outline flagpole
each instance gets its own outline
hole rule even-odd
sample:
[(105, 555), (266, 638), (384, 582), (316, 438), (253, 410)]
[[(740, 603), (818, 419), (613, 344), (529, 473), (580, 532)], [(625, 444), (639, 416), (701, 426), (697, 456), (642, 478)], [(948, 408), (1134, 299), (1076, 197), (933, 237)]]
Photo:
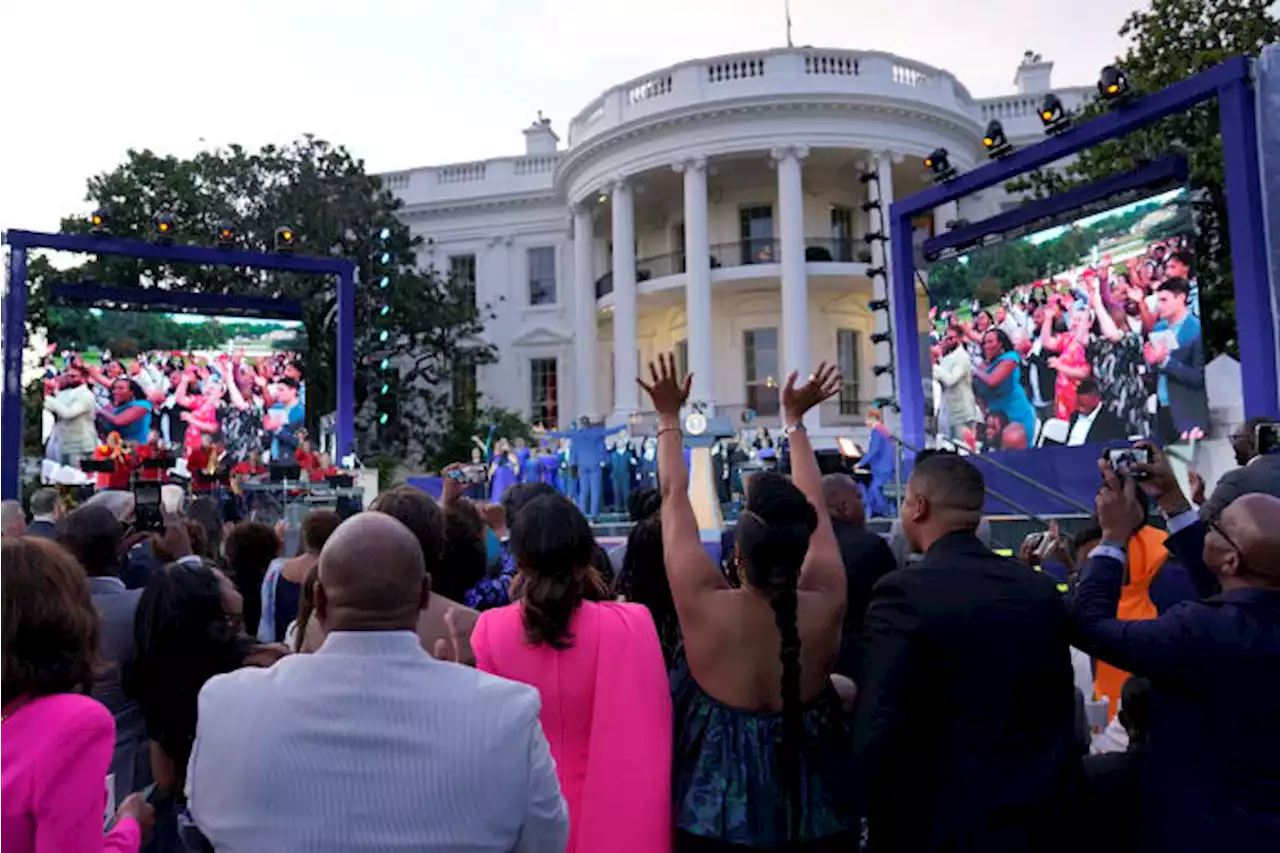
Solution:
[(786, 43), (788, 48), (793, 47), (792, 34), (792, 21), (790, 11), (790, 0), (784, 0), (785, 15), (786, 21)]

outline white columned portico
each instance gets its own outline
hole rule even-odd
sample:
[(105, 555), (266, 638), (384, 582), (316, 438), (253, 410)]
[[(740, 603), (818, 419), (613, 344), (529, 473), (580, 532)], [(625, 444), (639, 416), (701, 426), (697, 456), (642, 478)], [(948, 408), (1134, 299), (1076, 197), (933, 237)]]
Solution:
[(575, 205), (573, 223), (574, 263), (575, 400), (578, 415), (588, 415), (594, 419), (601, 414), (596, 395), (596, 383), (598, 362), (596, 297), (593, 270), (594, 248), (593, 210), (586, 201)]
[[(874, 154), (871, 166), (877, 176), (875, 192), (880, 203), (878, 214), (872, 213), (869, 231), (890, 235), (889, 209), (894, 200), (892, 168), (894, 157), (888, 152), (881, 151)], [(874, 240), (870, 245), (873, 267), (884, 269), (884, 274), (873, 277), (873, 296), (876, 300), (889, 298), (892, 253), (888, 241)], [(875, 332), (893, 334), (892, 321), (896, 308), (890, 299), (888, 312), (874, 312)], [(894, 398), (894, 375), (882, 374), (876, 378), (876, 397)], [(888, 364), (891, 358), (892, 344), (887, 341), (875, 345), (875, 364)]]
[(673, 170), (683, 174), (685, 233), (687, 339), (689, 368), (693, 376), (690, 402), (707, 404), (709, 412), (714, 410), (713, 331), (709, 242), (707, 177), (705, 158), (698, 157), (673, 164)]
[[(805, 260), (802, 177), (802, 162), (809, 152), (805, 146), (790, 146), (772, 149), (772, 158), (776, 165), (778, 180), (779, 231), (781, 247), (782, 362), (782, 383), (794, 371), (800, 374), (799, 383), (806, 381), (814, 366), (810, 362), (809, 341), (810, 331)], [(808, 426), (817, 426), (818, 414), (814, 408), (805, 419)]]
[(633, 195), (631, 188), (624, 179), (618, 178), (611, 187), (612, 212), (612, 274), (613, 290), (614, 400), (613, 414), (616, 420), (625, 419), (639, 410), (639, 390), (636, 383), (638, 366), (636, 272)]

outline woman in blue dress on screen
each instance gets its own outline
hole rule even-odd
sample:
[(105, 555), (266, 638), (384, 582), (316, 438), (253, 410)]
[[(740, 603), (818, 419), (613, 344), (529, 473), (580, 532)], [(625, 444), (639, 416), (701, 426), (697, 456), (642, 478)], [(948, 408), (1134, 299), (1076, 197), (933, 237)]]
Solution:
[(515, 455), (511, 453), (506, 439), (498, 439), (495, 444), (491, 459), (490, 476), (490, 502), (500, 502), (505, 491), (517, 482), (517, 472), (518, 462)]
[(147, 441), (152, 419), (152, 407), (141, 388), (135, 381), (121, 377), (114, 380), (111, 386), (111, 407), (100, 410), (98, 414), (100, 419), (110, 425), (111, 431), (117, 432), (128, 445), (142, 444)]
[(1036, 419), (1034, 409), (1021, 383), (1021, 360), (1006, 333), (998, 329), (991, 329), (984, 334), (982, 340), (983, 363), (973, 369), (975, 393), (985, 402), (987, 412), (1003, 413), (1012, 422), (1018, 422), (1025, 428), (1028, 442), (1032, 442), (1036, 433)]

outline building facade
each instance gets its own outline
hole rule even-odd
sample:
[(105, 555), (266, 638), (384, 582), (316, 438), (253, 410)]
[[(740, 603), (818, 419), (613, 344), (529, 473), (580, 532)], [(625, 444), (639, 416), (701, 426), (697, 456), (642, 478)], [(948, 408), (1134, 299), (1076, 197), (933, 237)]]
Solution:
[[(1051, 63), (1029, 53), (1015, 72), (1015, 95), (978, 100), (949, 72), (885, 53), (788, 47), (684, 62), (612, 87), (571, 119), (564, 145), (543, 117), (525, 130), (526, 150), (521, 156), (413, 169), (382, 175), (404, 204), (402, 218), (424, 241), (422, 264), (471, 281), (499, 361), (480, 368), (475, 382), (486, 400), (542, 423), (564, 425), (584, 414), (617, 422), (643, 415), (647, 404), (635, 381), (647, 361), (668, 350), (694, 375), (692, 398), (735, 420), (750, 409), (762, 425), (777, 424), (780, 387), (792, 370), (807, 374), (821, 359), (838, 364), (845, 378), (844, 391), (814, 414), (811, 428), (826, 436), (860, 423), (870, 402), (891, 389), (891, 377), (874, 371), (889, 358), (887, 342), (873, 343), (872, 335), (889, 330), (888, 315), (867, 305), (884, 294), (885, 242), (865, 237), (884, 231), (878, 209), (927, 185), (923, 157), (946, 147), (957, 170), (971, 169), (983, 159), (981, 139), (988, 120), (999, 119), (1015, 146), (1041, 138), (1038, 104), (1050, 87)], [(915, 238), (919, 242), (960, 219), (979, 219), (1013, 201), (991, 190), (918, 221)], [(1055, 90), (1070, 111), (1090, 98), (1091, 86)]]

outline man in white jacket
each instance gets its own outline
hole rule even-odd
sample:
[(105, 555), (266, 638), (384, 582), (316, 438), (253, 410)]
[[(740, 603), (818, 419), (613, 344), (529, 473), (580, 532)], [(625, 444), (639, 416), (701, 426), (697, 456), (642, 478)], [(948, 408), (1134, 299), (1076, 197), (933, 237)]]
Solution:
[(965, 427), (972, 427), (980, 418), (972, 385), (972, 362), (963, 343), (962, 333), (954, 326), (948, 326), (941, 343), (944, 354), (934, 369), (934, 377), (942, 386), (942, 401), (947, 423), (947, 437), (960, 440)]
[(97, 441), (97, 435), (94, 419), (94, 395), (86, 384), (83, 370), (76, 366), (68, 366), (61, 377), (61, 389), (54, 395), (44, 399), (44, 408), (53, 414), (56, 419), (53, 436), (59, 447), (58, 460), (61, 464), (78, 466), (82, 459), (92, 454)]

